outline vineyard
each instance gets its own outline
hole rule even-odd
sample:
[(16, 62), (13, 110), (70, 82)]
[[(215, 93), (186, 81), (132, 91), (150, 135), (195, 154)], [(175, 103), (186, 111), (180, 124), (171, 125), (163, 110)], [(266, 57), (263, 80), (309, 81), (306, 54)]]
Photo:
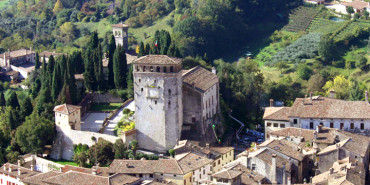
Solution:
[(339, 32), (334, 35), (331, 36), (333, 36), (335, 41), (338, 42), (345, 40), (349, 40), (353, 37), (356, 37), (360, 35), (362, 33), (360, 32), (367, 31), (368, 33), (370, 26), (370, 22), (368, 21), (363, 21), (360, 20), (356, 21), (351, 21), (351, 23), (346, 26), (343, 27)]
[(320, 18), (315, 18), (312, 22), (307, 30), (308, 32), (313, 33), (317, 33), (328, 34), (332, 33), (340, 27), (341, 27), (349, 21), (337, 22), (328, 19)]
[(321, 9), (322, 8), (310, 7), (306, 7), (302, 6), (292, 11), (294, 12), (292, 12), (289, 16), (289, 24), (286, 25), (282, 30), (294, 32), (304, 31), (308, 28), (312, 21), (320, 11)]

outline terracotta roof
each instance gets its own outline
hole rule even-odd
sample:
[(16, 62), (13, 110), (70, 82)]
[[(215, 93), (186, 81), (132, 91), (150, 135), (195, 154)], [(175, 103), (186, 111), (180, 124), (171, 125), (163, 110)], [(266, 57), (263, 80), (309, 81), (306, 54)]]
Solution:
[[(278, 130), (269, 132), (269, 135), (274, 135), (282, 137), (300, 137), (304, 138), (304, 141), (313, 141), (315, 132), (317, 132), (314, 130), (306, 129), (291, 127), (287, 127), (289, 128), (285, 128)], [(335, 133), (337, 129), (332, 128), (322, 127), (322, 130), (317, 134), (317, 138), (316, 142), (319, 143), (323, 143), (330, 144), (334, 143), (335, 139)]]
[(291, 108), (292, 107), (267, 107), (266, 106), (265, 111), (263, 118), (265, 120), (274, 120), (289, 121), (289, 116), (288, 118)]
[(241, 174), (241, 183), (244, 185), (258, 185), (258, 182), (263, 180), (265, 177), (262, 175), (254, 171), (253, 171), (245, 166), (241, 164), (239, 164), (229, 169), (239, 171), (243, 172), (242, 176)]
[(181, 65), (182, 61), (182, 59), (169, 57), (165, 55), (145, 55), (147, 56), (143, 56), (133, 61), (134, 64), (141, 64), (158, 65), (169, 65), (173, 64), (177, 65)]
[[(10, 57), (12, 57), (12, 58), (24, 56), (35, 53), (34, 51), (26, 49), (19, 49), (21, 50), (10, 51)], [(4, 56), (4, 53), (1, 53), (0, 55), (0, 59), (1, 57), (3, 60)], [(9, 56), (9, 52), (5, 52), (6, 57), (8, 58)]]
[[(86, 168), (74, 166), (69, 165), (65, 165), (65, 166), (61, 168), (62, 172), (74, 171), (90, 174), (92, 174), (93, 170), (92, 168)], [(102, 176), (109, 176), (109, 168), (105, 167), (98, 167), (97, 170), (97, 175)]]
[(296, 99), (292, 107), (290, 112), (289, 117), (312, 118), (326, 118), (349, 119), (370, 119), (370, 104), (364, 101), (347, 101), (336, 99), (324, 97), (313, 97), (313, 99), (311, 102), (310, 98), (296, 98)]
[(84, 78), (83, 74), (74, 74), (75, 80), (84, 80)]
[(273, 141), (269, 143), (265, 146), (271, 149), (281, 153), (285, 155), (293, 158), (299, 161), (302, 161), (304, 157), (300, 150), (299, 152), (298, 150), (299, 146), (294, 143), (286, 140), (271, 140)]
[(196, 154), (192, 152), (190, 152), (186, 154), (181, 158), (177, 160), (180, 166), (184, 173), (189, 173), (187, 172), (193, 171), (205, 166), (206, 165), (212, 163), (212, 160), (206, 158)]
[[(266, 149), (259, 153), (254, 157), (256, 157), (262, 160), (267, 164), (271, 166), (272, 164), (272, 153), (268, 150)], [(289, 172), (290, 172), (291, 168), (289, 161), (290, 163), (290, 161), (278, 155), (276, 157), (276, 164), (277, 168), (283, 169), (283, 164), (285, 164), (285, 170)]]
[(203, 92), (207, 90), (219, 82), (217, 75), (200, 66), (197, 66), (185, 72), (187, 73), (183, 73), (183, 83), (191, 87), (193, 86), (198, 90), (202, 92)]
[(345, 144), (344, 144), (342, 148), (357, 154), (361, 155), (362, 157), (366, 156), (367, 151), (370, 146), (370, 137), (357, 134), (340, 130), (337, 130), (336, 133), (339, 137), (339, 140), (343, 140), (345, 138), (350, 138), (350, 140)]
[(17, 74), (19, 74), (19, 72), (17, 71), (11, 71), (4, 73), (8, 76), (13, 76)]
[(112, 27), (126, 28), (130, 27), (129, 26), (129, 25), (121, 23), (117, 24), (112, 25)]
[(123, 160), (115, 159), (112, 163), (109, 168), (109, 173), (113, 173), (134, 174), (150, 174), (157, 173), (178, 174), (184, 174), (184, 173), (178, 163), (175, 159), (153, 160)]
[(235, 149), (233, 148), (235, 147), (210, 147), (210, 150), (214, 151), (221, 154), (225, 154)]
[(212, 175), (212, 177), (219, 179), (227, 179), (231, 180), (234, 179), (242, 174), (244, 172), (234, 170), (226, 169), (224, 170), (223, 170)]
[(340, 142), (333, 145), (331, 145), (327, 147), (320, 151), (317, 155), (319, 155), (326, 154), (326, 153), (334, 151), (346, 144), (350, 139), (345, 139), (347, 140), (344, 140)]
[(47, 51), (44, 51), (40, 53), (39, 54), (40, 57), (44, 57), (44, 55), (47, 59), (48, 58), (51, 56), (56, 57), (54, 56), (65, 55), (62, 53), (56, 53), (55, 51), (51, 52)]
[(54, 111), (59, 113), (66, 114), (70, 114), (77, 111), (78, 109), (82, 109), (80, 108), (82, 107), (73, 105), (65, 104), (61, 104), (63, 105), (59, 105), (54, 108)]
[(137, 56), (126, 53), (126, 56), (127, 64), (131, 64), (133, 61), (137, 59)]
[(132, 184), (137, 182), (140, 181), (140, 178), (129, 175), (123, 174), (115, 174), (111, 176), (110, 175), (109, 180), (110, 184), (108, 185), (117, 185)]
[(42, 181), (49, 184), (68, 185), (74, 184), (83, 185), (105, 185), (109, 184), (109, 180), (108, 177), (99, 176), (80, 172), (72, 171), (70, 171), (44, 180)]
[(48, 171), (50, 172), (40, 173), (38, 174), (33, 176), (24, 178), (22, 181), (23, 182), (29, 184), (33, 184), (42, 185), (47, 184), (42, 181), (51, 177), (55, 177), (54, 176), (62, 174), (61, 172), (55, 171)]
[[(21, 179), (35, 175), (41, 173), (36, 171), (31, 171), (30, 169), (22, 167), (20, 167), (16, 165), (8, 163), (7, 163), (0, 167), (0, 173), (2, 173), (15, 177), (19, 177)], [(21, 174), (19, 176), (18, 172), (20, 169)], [(11, 170), (13, 171), (9, 172), (9, 168), (13, 169)], [(6, 168), (6, 170), (4, 170), (4, 165)]]
[(344, 3), (345, 6), (350, 6), (354, 8), (355, 9), (361, 9), (361, 10), (365, 8), (370, 8), (370, 6), (369, 2), (359, 1), (351, 1), (353, 2)]

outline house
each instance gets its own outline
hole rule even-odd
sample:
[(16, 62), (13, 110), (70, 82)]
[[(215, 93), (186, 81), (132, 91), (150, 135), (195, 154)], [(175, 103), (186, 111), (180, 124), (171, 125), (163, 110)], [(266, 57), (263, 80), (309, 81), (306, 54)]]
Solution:
[(39, 53), (41, 63), (44, 59), (45, 57), (45, 61), (47, 64), (51, 56), (53, 56), (54, 60), (57, 56), (66, 55), (62, 53), (56, 53), (55, 51), (51, 52), (47, 51), (42, 51), (44, 52)]
[(204, 180), (208, 180), (208, 174), (213, 172), (212, 171), (212, 163), (213, 161), (207, 158), (192, 152), (189, 152), (184, 154), (176, 155), (175, 158), (184, 172), (191, 171), (192, 173), (191, 183), (197, 185), (195, 184), (199, 184), (200, 181)]
[(365, 11), (370, 12), (370, 2), (363, 1), (357, 0), (353, 0), (355, 1), (344, 3), (343, 5), (347, 7), (353, 7), (355, 13), (357, 13), (361, 14)]
[(109, 175), (118, 174), (124, 174), (129, 175), (140, 178), (142, 180), (153, 180), (157, 179), (175, 183), (179, 185), (192, 185), (192, 170), (183, 170), (180, 165), (176, 159), (151, 160), (123, 160), (115, 159), (111, 164), (109, 168)]
[(243, 173), (244, 172), (228, 169), (224, 169), (212, 175), (213, 180), (214, 184), (221, 185), (225, 184), (226, 185), (240, 185), (241, 183), (241, 176)]
[(24, 64), (34, 64), (35, 62), (36, 53), (30, 48), (29, 50), (27, 49), (22, 49), (13, 51), (7, 50), (9, 51), (1, 54), (0, 55), (0, 67), (7, 69), (9, 72), (11, 65), (16, 66), (20, 66)]
[(365, 185), (365, 180), (366, 182), (364, 168), (362, 164), (355, 161), (351, 161), (349, 157), (346, 158), (341, 160), (336, 161), (329, 170), (317, 175), (312, 178), (312, 183), (315, 184), (346, 184), (361, 185)]
[[(281, 124), (286, 124), (282, 127), (294, 127), (308, 129), (315, 129), (317, 125), (321, 125), (325, 127), (334, 128), (362, 134), (370, 134), (370, 107), (367, 90), (365, 93), (365, 101), (347, 101), (333, 98), (335, 97), (335, 91), (331, 91), (330, 97), (314, 96), (310, 92), (310, 97), (306, 98), (296, 98), (296, 99), (293, 105), (290, 109), (282, 108), (266, 108), (264, 116), (265, 124), (265, 132), (266, 138), (268, 138), (269, 132), (281, 129)], [(289, 123), (287, 123), (287, 116), (289, 119)]]
[(13, 185), (13, 184), (22, 185), (24, 184), (23, 181), (25, 178), (30, 177), (41, 173), (34, 170), (32, 165), (30, 169), (22, 167), (21, 164), (20, 160), (18, 160), (18, 165), (16, 165), (9, 163), (5, 163), (0, 169), (0, 184)]

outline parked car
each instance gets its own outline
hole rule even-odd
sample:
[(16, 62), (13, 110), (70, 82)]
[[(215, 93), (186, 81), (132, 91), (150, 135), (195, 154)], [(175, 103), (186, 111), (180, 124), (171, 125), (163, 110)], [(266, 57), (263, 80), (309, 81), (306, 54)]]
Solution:
[(254, 130), (248, 130), (247, 129), (246, 134), (254, 136), (258, 138), (259, 139), (263, 139), (264, 137), (264, 133), (259, 132)]

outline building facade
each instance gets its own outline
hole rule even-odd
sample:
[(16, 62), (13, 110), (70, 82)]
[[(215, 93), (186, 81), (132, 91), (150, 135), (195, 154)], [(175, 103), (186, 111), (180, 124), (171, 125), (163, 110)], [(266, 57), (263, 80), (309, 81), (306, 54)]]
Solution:
[(128, 30), (129, 26), (125, 24), (122, 23), (118, 24), (112, 25), (113, 33), (115, 40), (116, 46), (120, 45), (125, 48), (126, 52), (128, 49)]
[(180, 59), (176, 59), (160, 55), (149, 55), (137, 59), (133, 63), (134, 73), (133, 71), (134, 81), (135, 111), (136, 121), (135, 125), (137, 132), (136, 136), (140, 147), (149, 150), (161, 152), (165, 152), (174, 147), (180, 138), (183, 120), (182, 85), (182, 64)]
[(0, 67), (7, 69), (9, 72), (11, 65), (18, 66), (25, 64), (34, 64), (35, 62), (36, 53), (30, 48), (29, 50), (27, 49), (22, 49), (13, 51), (7, 50), (9, 51), (1, 54), (0, 55)]

